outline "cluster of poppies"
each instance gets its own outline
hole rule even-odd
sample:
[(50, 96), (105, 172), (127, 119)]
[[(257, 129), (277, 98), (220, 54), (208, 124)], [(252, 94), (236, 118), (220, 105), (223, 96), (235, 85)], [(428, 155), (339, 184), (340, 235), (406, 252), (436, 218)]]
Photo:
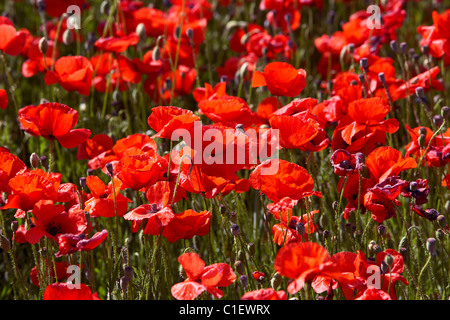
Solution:
[[(15, 155), (12, 148), (0, 147), (0, 207), (2, 218), (2, 250), (11, 251), (11, 245), (56, 246), (58, 251), (35, 262), (29, 278), (32, 284), (42, 289), (44, 299), (99, 299), (86, 282), (76, 289), (64, 281), (75, 256), (113, 245), (117, 251), (117, 224), (135, 234), (167, 242), (184, 247), (192, 238), (213, 242), (215, 223), (226, 218), (222, 211), (238, 207), (236, 194), (251, 197), (249, 202), (261, 203), (261, 212), (272, 243), (261, 244), (269, 250), (276, 244), (276, 254), (268, 270), (252, 272), (259, 289), (249, 290), (245, 272), (237, 259), (205, 265), (211, 259), (186, 246), (178, 258), (183, 281), (171, 283), (171, 299), (195, 299), (206, 294), (219, 299), (227, 296), (221, 289), (239, 281), (245, 289), (242, 300), (284, 300), (311, 289), (322, 299), (331, 300), (339, 293), (341, 298), (361, 300), (396, 300), (398, 283), (410, 284), (404, 274), (407, 253), (371, 243), (371, 247), (330, 253), (326, 243), (330, 232), (318, 218), (326, 215), (341, 223), (341, 201), (344, 221), (359, 221), (368, 212), (383, 242), (386, 222), (396, 219), (402, 205), (448, 237), (450, 229), (436, 202), (428, 205), (432, 187), (421, 169), (435, 170), (443, 191), (450, 188), (450, 174), (444, 174), (450, 159), (450, 129), (444, 130), (450, 109), (443, 106), (439, 115), (426, 93), (445, 91), (442, 74), (450, 63), (450, 10), (432, 13), (433, 26), (418, 26), (421, 53), (397, 42), (397, 34), (407, 16), (405, 5), (409, 0), (387, 0), (380, 8), (381, 27), (369, 29), (371, 14), (364, 10), (353, 13), (341, 26), (342, 30), (314, 38), (315, 48), (321, 55), (316, 67), (318, 83), (312, 83), (313, 76), (294, 62), (303, 43), (296, 43), (294, 33), (300, 29), (303, 10), (323, 10), (323, 1), (272, 0), (252, 1), (264, 15), (263, 23), (229, 20), (224, 34), (231, 53), (214, 72), (219, 80), (200, 81), (210, 70), (198, 64), (204, 49), (213, 50), (205, 40), (219, 10), (242, 10), (247, 5), (238, 1), (164, 0), (164, 8), (147, 7), (143, 1), (103, 2), (100, 12), (106, 17), (87, 38), (71, 27), (66, 8), (75, 4), (84, 14), (95, 8), (87, 1), (37, 0), (35, 6), (43, 20), (40, 37), (25, 29), (17, 30), (10, 18), (0, 16), (0, 54), (7, 72), (6, 57), (22, 58), (21, 71), (23, 78), (39, 78), (58, 95), (52, 101), (42, 100), (39, 104), (19, 106), (13, 113), (23, 139), (45, 142), (45, 148), (36, 148), (28, 160)], [(120, 93), (135, 90), (145, 92), (152, 105), (145, 107), (146, 129), (120, 137), (92, 128), (79, 128), (79, 111), (66, 92), (75, 92), (84, 98), (99, 95), (121, 99)], [(73, 159), (82, 164), (88, 174), (77, 182), (64, 182), (70, 174), (55, 171), (56, 149), (76, 149)], [(324, 182), (323, 171), (311, 173), (316, 159), (323, 162), (330, 180), (337, 179), (337, 198), (331, 214), (317, 208), (327, 187), (317, 187), (317, 178)], [(7, 84), (0, 91), (0, 109), (8, 111), (18, 104), (10, 72)], [(60, 45), (85, 44), (83, 54), (60, 56)], [(129, 268), (119, 282), (124, 293), (132, 277)], [(236, 218), (230, 217), (231, 235), (240, 241)], [(441, 63), (423, 66), (417, 63), (422, 54)], [(404, 156), (399, 149), (407, 138), (398, 138), (400, 131), (409, 133)], [(316, 85), (319, 97), (304, 96), (307, 88)], [(9, 240), (4, 220), (13, 221)], [(273, 275), (271, 288), (264, 280), (268, 271)], [(400, 105), (406, 105), (408, 117), (403, 121)], [(192, 106), (173, 106), (173, 101), (185, 101)], [(249, 207), (238, 213), (251, 220)], [(110, 229), (93, 223), (108, 220)], [(393, 64), (399, 59), (402, 75)], [(49, 149), (48, 157), (35, 154)], [(350, 1), (335, 1), (346, 7)], [(382, 56), (387, 47), (392, 56)], [(411, 215), (401, 223), (412, 223)], [(13, 252), (9, 263), (16, 263)]]

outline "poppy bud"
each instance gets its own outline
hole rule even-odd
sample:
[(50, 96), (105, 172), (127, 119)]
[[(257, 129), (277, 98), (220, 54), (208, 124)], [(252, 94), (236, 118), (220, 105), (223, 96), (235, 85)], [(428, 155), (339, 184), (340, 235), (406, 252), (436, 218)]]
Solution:
[(419, 130), (419, 134), (426, 135), (427, 131), (425, 127), (421, 127)]
[(336, 211), (338, 208), (338, 203), (339, 205), (338, 201), (334, 201), (332, 204), (333, 211), (334, 209)]
[(417, 191), (417, 182), (413, 181), (412, 181), (409, 186), (409, 189), (414, 192), (415, 191)]
[(244, 289), (246, 289), (248, 285), (248, 277), (245, 275), (241, 275), (239, 278), (239, 280)]
[(63, 34), (63, 42), (65, 45), (69, 45), (73, 43), (73, 35), (71, 30), (70, 29), (66, 29)]
[(11, 225), (11, 229), (14, 234), (18, 229), (19, 226), (17, 221), (12, 221)]
[(255, 254), (255, 247), (254, 243), (249, 243), (248, 246), (248, 250), (251, 256), (254, 256)]
[(41, 164), (48, 172), (48, 165), (49, 167), (48, 158), (46, 156), (41, 156), (40, 158)]
[(160, 48), (156, 46), (153, 50), (152, 53), (152, 57), (153, 61), (156, 61), (160, 59)]
[(181, 36), (181, 30), (180, 26), (177, 26), (175, 29), (174, 33), (174, 37), (177, 39), (179, 39)]
[(402, 42), (400, 45), (400, 48), (403, 54), (406, 55), (408, 50), (408, 48), (406, 42)]
[(441, 127), (444, 121), (441, 115), (436, 115), (434, 116), (433, 117), (433, 122), (437, 127)]
[(3, 235), (0, 235), (0, 248), (4, 250), (4, 251), (8, 251), (11, 250), (11, 244), (9, 240)]
[(45, 0), (37, 0), (36, 3), (37, 7), (39, 12), (41, 12), (45, 11), (46, 7)]
[(450, 108), (447, 106), (443, 106), (441, 109), (441, 115), (443, 118), (444, 119), (448, 119), (450, 115)]
[(87, 169), (86, 171), (86, 175), (89, 176), (94, 174), (95, 170), (91, 169)]
[(382, 262), (381, 260), (380, 266), (382, 274), (385, 274), (389, 272), (389, 265), (383, 260)]
[(126, 277), (124, 276), (120, 278), (120, 286), (122, 291), (126, 291), (128, 287), (129, 283), (129, 279)]
[(366, 71), (368, 68), (368, 59), (366, 58), (362, 58), (360, 61), (360, 66)]
[(32, 153), (30, 157), (30, 162), (32, 167), (35, 169), (38, 167), (39, 167), (39, 158), (36, 153)]
[(109, 1), (106, 1), (106, 0), (101, 3), (100, 10), (101, 14), (106, 15), (108, 15), (110, 10), (110, 5)]
[(86, 178), (84, 177), (82, 177), (79, 179), (81, 188), (86, 188), (87, 184), (86, 182)]
[(432, 256), (435, 256), (436, 254), (436, 242), (437, 242), (435, 238), (428, 238), (426, 242), (426, 247), (428, 251), (429, 251)]
[(447, 224), (445, 216), (441, 214), (437, 217), (437, 221), (439, 224), (441, 228), (446, 228), (447, 226)]
[(416, 95), (421, 99), (425, 99), (426, 98), (424, 92), (423, 88), (421, 87), (417, 87), (415, 90)]
[(234, 237), (237, 237), (239, 234), (239, 226), (236, 224), (232, 224), (231, 227), (231, 231)]
[(144, 41), (146, 37), (146, 31), (145, 24), (143, 23), (139, 23), (136, 28), (136, 33), (139, 37), (140, 41)]
[(324, 230), (323, 233), (324, 238), (327, 239), (329, 236), (329, 231), (328, 230)]
[(438, 229), (437, 231), (436, 229), (436, 237), (439, 241), (443, 241), (445, 237), (445, 233), (442, 229)]
[(398, 42), (396, 40), (392, 40), (390, 43), (390, 46), (392, 50), (396, 53), (400, 52), (399, 51)]
[(188, 40), (193, 41), (194, 37), (194, 30), (192, 28), (188, 28), (186, 31), (186, 36), (190, 39)]
[(353, 54), (355, 47), (354, 43), (351, 43), (347, 45), (347, 49), (350, 54)]
[(113, 164), (110, 162), (105, 165), (105, 166), (107, 170), (111, 177), (112, 176), (114, 175)]
[(44, 37), (42, 37), (39, 42), (38, 47), (41, 53), (45, 56), (47, 52), (49, 47), (47, 39)]
[(231, 213), (230, 211), (230, 218), (233, 223), (236, 223), (237, 221), (237, 217), (236, 212), (232, 211)]
[(299, 235), (303, 237), (305, 234), (305, 227), (303, 223), (302, 222), (298, 222), (296, 225), (296, 231), (297, 231)]
[(423, 148), (424, 146), (425, 148), (426, 136), (422, 134), (420, 134), (418, 138), (418, 141), (419, 147)]
[(275, 290), (280, 286), (281, 282), (282, 279), (280, 274), (276, 273), (275, 273), (271, 280), (271, 285), (274, 290)]
[(385, 84), (385, 79), (386, 81), (385, 76), (386, 75), (382, 72), (381, 71), (378, 75), (378, 77), (381, 83), (384, 84)]
[(392, 255), (388, 254), (387, 254), (384, 259), (384, 261), (388, 266), (392, 266), (393, 262), (394, 262), (394, 259)]
[(384, 236), (386, 231), (386, 227), (382, 224), (380, 224), (377, 229), (378, 233), (380, 236)]
[(401, 248), (400, 248), (399, 252), (402, 256), (405, 263), (406, 262), (409, 260), (409, 250), (407, 248), (403, 247)]
[(358, 82), (357, 81), (353, 79), (352, 81), (351, 79), (350, 85), (354, 86), (358, 85)]
[(243, 275), (245, 272), (244, 263), (243, 265), (242, 261), (238, 260), (234, 263), (235, 270), (241, 275)]
[(130, 266), (126, 266), (124, 269), (124, 275), (127, 279), (132, 280), (134, 271), (133, 269), (134, 268)]

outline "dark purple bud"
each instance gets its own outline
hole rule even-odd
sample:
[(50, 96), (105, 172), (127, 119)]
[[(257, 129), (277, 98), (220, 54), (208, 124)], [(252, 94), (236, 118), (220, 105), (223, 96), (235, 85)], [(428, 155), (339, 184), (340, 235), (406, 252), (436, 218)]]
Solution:
[(113, 165), (110, 161), (110, 163), (107, 163), (105, 167), (106, 167), (107, 170), (111, 177), (112, 175), (113, 177), (114, 173)]
[(382, 224), (380, 224), (377, 229), (378, 233), (380, 236), (384, 236), (386, 231), (386, 227)]
[(426, 247), (428, 251), (429, 251), (432, 256), (435, 256), (436, 254), (436, 242), (437, 242), (435, 238), (428, 238), (426, 242)]
[(234, 237), (237, 237), (239, 234), (239, 226), (236, 224), (232, 224), (231, 227), (231, 231)]
[(400, 52), (399, 51), (399, 49), (398, 42), (396, 40), (392, 40), (390, 43), (390, 46), (392, 50), (396, 53)]
[(433, 118), (433, 122), (437, 127), (441, 127), (444, 121), (443, 117), (440, 115), (434, 115)]
[(86, 179), (85, 177), (81, 177), (80, 180), (80, 184), (81, 188), (86, 188), (87, 182), (86, 184)]

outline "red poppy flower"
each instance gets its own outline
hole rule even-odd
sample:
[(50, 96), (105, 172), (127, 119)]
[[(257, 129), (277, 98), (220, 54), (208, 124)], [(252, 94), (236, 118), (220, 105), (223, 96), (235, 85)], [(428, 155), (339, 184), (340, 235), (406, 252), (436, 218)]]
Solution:
[(176, 107), (161, 106), (152, 108), (152, 114), (149, 116), (148, 121), (149, 126), (157, 132), (156, 137), (171, 139), (174, 131), (178, 129), (184, 129), (188, 130), (192, 127), (194, 122), (199, 120), (200, 118), (194, 115), (192, 111)]
[(87, 1), (85, 0), (46, 0), (45, 3), (45, 9), (48, 15), (52, 17), (59, 18), (65, 13), (67, 12), (69, 6), (73, 5), (78, 6), (81, 10), (85, 9), (89, 5)]
[(163, 230), (162, 235), (167, 238), (169, 242), (173, 243), (181, 239), (190, 239), (195, 236), (203, 236), (209, 233), (210, 229), (211, 219), (211, 213), (207, 211), (197, 212), (189, 209), (179, 214), (175, 214), (168, 224)]
[(279, 131), (280, 146), (289, 149), (295, 149), (300, 148), (315, 138), (319, 132), (319, 123), (312, 118), (298, 114), (298, 116), (289, 116), (285, 115), (277, 116), (272, 116), (269, 121), (272, 128)]
[(341, 131), (342, 138), (349, 146), (354, 142), (354, 138), (357, 137), (358, 133), (362, 133), (365, 135), (370, 132), (379, 131), (393, 133), (397, 131), (399, 127), (399, 122), (395, 119), (391, 119), (383, 120), (390, 110), (390, 106), (383, 99), (377, 97), (364, 99), (357, 100), (351, 103), (348, 108), (348, 115), (353, 121)]
[(78, 146), (88, 138), (90, 137), (91, 131), (87, 129), (72, 129), (78, 123), (78, 112), (70, 107), (54, 102), (56, 103), (46, 103), (36, 106), (28, 106), (19, 110), (19, 120), (24, 130), (34, 136), (41, 136), (48, 140), (52, 140), (56, 139), (64, 148), (73, 148)]
[(80, 284), (80, 289), (73, 288), (74, 284), (64, 283), (55, 283), (48, 285), (44, 292), (43, 300), (99, 300), (97, 293), (92, 294), (91, 289), (85, 284)]
[(397, 150), (391, 147), (381, 147), (376, 149), (371, 153), (369, 155), (366, 160), (366, 165), (372, 177), (381, 182), (390, 176), (396, 176), (402, 171), (408, 170), (416, 167), (417, 165), (416, 161), (410, 157), (403, 158), (402, 154)]
[(148, 187), (156, 182), (161, 174), (163, 167), (158, 158), (150, 156), (146, 154), (139, 155), (133, 155), (127, 156), (119, 160), (114, 169), (117, 173), (117, 177), (122, 181), (121, 189), (130, 188), (134, 190), (139, 190), (145, 187)]
[(286, 292), (282, 290), (276, 291), (275, 290), (271, 288), (266, 288), (268, 289), (261, 289), (253, 291), (246, 292), (240, 299), (243, 300), (259, 300), (257, 301), (264, 300), (287, 300), (287, 296)]
[(225, 294), (217, 287), (226, 287), (232, 284), (236, 280), (236, 276), (232, 269), (228, 264), (222, 263), (216, 263), (205, 267), (205, 262), (195, 253), (186, 253), (177, 258), (183, 268), (187, 276), (185, 281), (172, 286), (171, 291), (172, 295), (178, 300), (193, 300), (205, 291), (217, 298), (222, 298)]
[(62, 205), (54, 205), (52, 201), (42, 200), (35, 204), (33, 211), (33, 221), (35, 226), (29, 229), (26, 234), (26, 239), (29, 243), (34, 244), (38, 242), (44, 236), (53, 240), (58, 241), (58, 235), (69, 233), (74, 234), (82, 234), (87, 228), (87, 223), (84, 211), (79, 209), (76, 207), (71, 208), (68, 212), (65, 211), (65, 207)]
[(6, 90), (2, 89), (0, 89), (0, 109), (6, 109), (6, 106), (7, 108), (9, 102)]
[(396, 199), (390, 199), (383, 194), (377, 193), (373, 191), (368, 191), (364, 196), (364, 206), (367, 210), (371, 212), (372, 216), (372, 219), (378, 223), (382, 223), (383, 221), (392, 217), (396, 217), (396, 212), (395, 206), (399, 206), (400, 202)]
[(289, 284), (287, 289), (289, 293), (294, 294), (303, 288), (305, 282), (312, 281), (316, 275), (320, 274), (321, 270), (333, 264), (327, 250), (318, 244), (313, 242), (302, 242), (300, 243), (292, 243), (285, 246), (280, 249), (275, 259), (274, 266), (275, 270), (281, 275), (295, 280)]
[(102, 134), (98, 134), (90, 138), (89, 138), (78, 146), (77, 153), (77, 160), (86, 159), (92, 159), (109, 150), (112, 150), (114, 143), (112, 139), (108, 135)]
[(26, 165), (16, 156), (7, 151), (0, 151), (0, 192), (10, 192), (10, 188), (8, 184), (10, 179), (16, 176), (16, 174), (26, 169)]
[[(114, 206), (114, 195), (111, 181), (107, 187), (100, 178), (96, 176), (88, 176), (86, 179), (87, 186), (91, 192), (91, 198), (85, 202), (85, 210), (89, 212), (92, 218), (100, 216), (109, 218), (110, 217), (114, 217), (116, 214)], [(116, 200), (116, 204), (117, 216), (123, 216), (128, 210), (128, 203), (132, 201), (121, 194), (120, 195), (121, 186), (121, 182), (118, 178), (114, 177), (114, 189)]]
[(364, 293), (354, 300), (392, 300), (390, 296), (384, 291), (380, 289), (374, 288), (369, 288), (365, 290)]
[(331, 162), (334, 168), (334, 173), (339, 176), (344, 176), (348, 175), (352, 173), (356, 170), (357, 171), (362, 171), (363, 165), (364, 157), (362, 153), (352, 154), (345, 150), (339, 149), (332, 154), (331, 158)]
[(12, 22), (7, 18), (3, 17), (0, 21), (0, 51), (2, 51), (6, 54), (11, 56), (15, 56), (19, 55), (22, 51), (24, 47), (27, 37), (27, 33), (20, 31), (16, 31), (16, 30)]
[(58, 191), (61, 179), (62, 177), (46, 173), (40, 169), (33, 170), (29, 170), (21, 172), (9, 180), (10, 193), (7, 200), (7, 204), (2, 209), (16, 208), (25, 211), (32, 210), (36, 203), (42, 200), (56, 201), (58, 197)]
[(114, 37), (102, 38), (98, 39), (95, 43), (96, 48), (105, 52), (110, 52), (121, 53), (127, 50), (128, 47), (135, 45), (139, 42), (139, 37), (135, 32), (130, 33), (130, 34), (118, 37)]
[(309, 174), (306, 169), (296, 164), (280, 159), (268, 159), (256, 167), (254, 171), (250, 175), (249, 180), (252, 188), (259, 190), (267, 196), (272, 201), (277, 202), (286, 197), (296, 200), (314, 195), (321, 197), (321, 192), (313, 191), (314, 183), (312, 178)]
[(91, 238), (87, 238), (87, 237), (84, 233), (76, 234), (62, 234), (58, 236), (58, 240), (59, 250), (55, 255), (57, 257), (74, 253), (80, 251), (88, 251), (92, 250), (101, 244), (106, 238), (109, 232), (105, 229), (101, 231), (94, 234)]
[(263, 73), (256, 71), (253, 74), (252, 86), (255, 87), (267, 86), (272, 95), (277, 96), (297, 97), (306, 86), (306, 72), (302, 69), (296, 69), (287, 63), (281, 62), (273, 62), (266, 65)]
[(81, 94), (87, 96), (89, 95), (91, 84), (92, 83), (93, 69), (91, 62), (86, 58), (82, 56), (66, 56), (68, 57), (63, 57), (57, 60), (54, 67), (54, 71), (47, 71), (45, 78), (46, 85), (52, 85), (58, 82), (66, 91), (76, 91)]

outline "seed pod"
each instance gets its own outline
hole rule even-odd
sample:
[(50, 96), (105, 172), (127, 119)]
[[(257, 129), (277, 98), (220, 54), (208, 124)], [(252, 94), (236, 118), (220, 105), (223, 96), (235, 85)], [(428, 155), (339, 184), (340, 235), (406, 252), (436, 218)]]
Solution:
[(188, 28), (186, 31), (186, 34), (190, 41), (193, 41), (194, 37), (194, 30), (192, 28)]
[(243, 250), (239, 250), (237, 255), (236, 260), (238, 260), (243, 261), (245, 258), (245, 252)]
[(381, 83), (384, 84), (385, 84), (386, 79), (385, 78), (385, 74), (382, 72), (381, 71), (378, 75), (378, 77)]
[(329, 236), (329, 231), (328, 230), (324, 230), (323, 232), (323, 236), (326, 240)]
[(243, 263), (241, 262), (243, 261), (237, 260), (234, 264), (235, 269), (237, 273), (240, 273), (238, 274), (243, 275), (245, 272), (245, 268)]
[(36, 153), (32, 153), (30, 157), (30, 162), (32, 167), (35, 169), (39, 167), (39, 158)]
[(366, 58), (362, 58), (360, 61), (360, 66), (366, 71), (368, 68), (368, 59)]
[(407, 55), (408, 51), (408, 48), (406, 42), (402, 42), (400, 45), (400, 48), (403, 54), (406, 55)]
[(417, 182), (413, 181), (412, 181), (409, 186), (409, 189), (414, 192), (415, 191), (417, 191)]
[(48, 163), (48, 158), (45, 156), (41, 156), (40, 159), (41, 164), (48, 172), (49, 161)]

